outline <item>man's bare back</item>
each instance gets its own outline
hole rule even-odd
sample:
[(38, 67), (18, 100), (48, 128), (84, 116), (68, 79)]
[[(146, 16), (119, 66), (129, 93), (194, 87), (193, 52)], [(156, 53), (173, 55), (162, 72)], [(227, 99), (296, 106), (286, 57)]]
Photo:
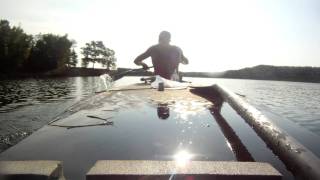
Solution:
[(170, 43), (170, 33), (165, 31), (164, 31), (160, 33), (159, 40), (159, 44), (150, 47), (148, 50), (137, 57), (134, 62), (138, 65), (142, 65), (145, 68), (147, 65), (141, 61), (149, 57), (153, 58), (152, 59), (152, 62), (154, 67), (154, 71), (155, 75), (159, 75), (167, 79), (172, 79), (173, 74), (178, 72), (178, 69), (179, 63), (188, 64), (188, 62), (187, 58), (183, 55), (182, 51), (179, 47), (168, 44)]

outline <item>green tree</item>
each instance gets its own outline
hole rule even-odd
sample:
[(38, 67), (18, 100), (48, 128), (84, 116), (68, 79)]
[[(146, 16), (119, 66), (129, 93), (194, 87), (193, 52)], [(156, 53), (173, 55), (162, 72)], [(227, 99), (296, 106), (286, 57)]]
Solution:
[(99, 41), (98, 45), (99, 49), (101, 49), (100, 53), (100, 57), (98, 63), (99, 61), (102, 65), (102, 66), (107, 68), (107, 70), (110, 70), (111, 67), (115, 67), (116, 65), (116, 61), (115, 54), (114, 50), (110, 49), (105, 47), (102, 42), (100, 43)]
[(83, 67), (87, 67), (89, 63), (93, 61), (93, 58), (91, 54), (92, 54), (92, 48), (90, 43), (86, 43), (84, 48), (83, 46), (81, 49), (82, 49), (81, 53), (84, 57), (82, 59), (82, 65)]
[(70, 54), (69, 61), (65, 64), (69, 67), (75, 67), (77, 64), (78, 60), (78, 56), (74, 49), (73, 49)]
[(105, 47), (102, 41), (91, 41), (90, 43), (86, 43), (85, 46), (86, 47), (81, 48), (82, 50), (81, 52), (84, 57), (82, 59), (82, 65), (85, 67), (87, 67), (90, 61), (93, 65), (93, 69), (95, 63), (99, 63), (103, 65), (101, 66), (106, 66), (109, 71), (110, 67), (114, 67), (116, 64), (115, 52), (114, 51), (110, 49)]
[(0, 20), (0, 72), (14, 72), (22, 68), (23, 65), (27, 59), (28, 59), (31, 47), (32, 41), (32, 36), (28, 35), (19, 27), (10, 27), (9, 21), (5, 20)]
[(62, 36), (50, 34), (46, 34), (42, 35), (38, 35), (37, 39), (38, 39), (35, 44), (32, 48), (31, 53), (29, 60), (27, 64), (28, 68), (33, 72), (38, 72), (51, 70), (59, 68), (64, 67), (69, 63), (71, 52), (70, 48), (72, 47), (72, 43), (73, 42), (68, 39), (67, 35)]

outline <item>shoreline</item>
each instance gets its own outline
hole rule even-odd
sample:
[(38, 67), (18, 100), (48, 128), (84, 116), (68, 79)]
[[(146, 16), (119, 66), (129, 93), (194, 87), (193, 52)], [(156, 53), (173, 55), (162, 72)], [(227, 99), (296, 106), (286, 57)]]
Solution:
[[(261, 68), (261, 66), (251, 68), (238, 70), (233, 70), (222, 72), (181, 72), (183, 77), (206, 78), (217, 78), (234, 79), (257, 80), (283, 81), (294, 82), (320, 83), (320, 78), (314, 75), (318, 74), (316, 73), (303, 77), (295, 76), (298, 75), (295, 71), (298, 69), (301, 70), (305, 67), (295, 68), (291, 71), (289, 70), (285, 72), (280, 73), (273, 69), (275, 69), (284, 67), (268, 67), (274, 70), (271, 71), (261, 70), (261, 72), (256, 70), (257, 68)], [(31, 73), (22, 71), (18, 72), (4, 74), (4, 73), (0, 74), (0, 80), (28, 79), (29, 78), (49, 78), (78, 77), (99, 76), (103, 74), (108, 74), (111, 76), (118, 76), (116, 75), (135, 69), (127, 68), (119, 68), (116, 70), (99, 69), (78, 67), (66, 67), (64, 68), (58, 69), (46, 72), (38, 73)], [(137, 71), (135, 72), (130, 72), (123, 75), (125, 76), (150, 76), (154, 74), (149, 71)], [(253, 69), (255, 72), (253, 73)]]

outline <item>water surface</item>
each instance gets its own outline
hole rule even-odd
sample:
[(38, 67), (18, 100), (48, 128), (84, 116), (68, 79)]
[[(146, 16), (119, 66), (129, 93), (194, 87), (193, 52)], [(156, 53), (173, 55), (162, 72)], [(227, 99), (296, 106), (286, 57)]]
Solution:
[(185, 78), (195, 82), (209, 84), (216, 84), (222, 85), (244, 97), (245, 100), (260, 110), (273, 113), (277, 115), (284, 120), (289, 120), (314, 133), (320, 136), (320, 83), (309, 83), (297, 82), (277, 81), (255, 80), (229, 79), (202, 78)]
[(105, 86), (100, 77), (71, 77), (69, 78), (55, 78), (33, 79), (11, 80), (1, 80), (0, 83), (0, 152), (11, 146), (41, 127), (66, 110), (75, 103), (79, 101), (95, 94), (95, 92), (105, 89)]
[[(77, 77), (73, 78), (33, 79), (0, 81), (0, 152), (5, 149), (13, 145), (67, 110), (73, 105), (78, 102), (94, 95), (105, 88), (104, 84), (99, 77)], [(320, 135), (320, 84), (314, 83), (289, 82), (279, 81), (238, 80), (234, 79), (194, 78), (185, 78), (188, 80), (199, 83), (213, 84), (217, 83), (226, 87), (237, 93), (244, 99), (270, 117), (278, 124), (319, 156), (320, 154), (319, 139), (317, 135)], [(188, 132), (187, 136), (183, 135), (182, 130), (188, 131), (188, 123), (194, 121), (199, 118), (195, 116), (190, 116), (191, 121), (179, 121), (173, 118), (179, 114), (176, 107), (170, 107), (170, 114), (169, 121), (165, 120), (167, 115), (165, 105), (160, 111), (157, 107), (145, 106), (143, 112), (150, 111), (150, 119), (155, 119), (155, 115), (162, 114), (162, 118), (151, 124), (159, 126), (172, 127), (172, 129), (168, 129), (179, 141), (185, 147), (189, 147), (193, 150), (194, 144), (202, 141), (199, 135)], [(269, 161), (284, 173), (286, 173), (285, 169), (276, 157), (264, 155), (272, 152), (267, 151), (263, 142), (256, 140), (252, 141), (254, 136), (254, 132), (250, 132), (247, 125), (239, 125), (236, 117), (230, 113), (226, 105), (222, 112), (230, 124), (232, 128), (236, 130), (241, 129), (237, 134), (257, 161)], [(127, 108), (127, 111), (123, 111), (120, 117), (119, 123), (124, 122), (121, 126), (127, 126), (128, 122), (125, 118), (128, 114), (137, 116), (142, 115)], [(203, 157), (199, 156), (199, 160), (213, 160), (216, 158), (210, 157), (210, 152), (201, 150)], [(173, 146), (177, 145), (177, 142), (167, 139), (160, 142), (167, 142)], [(133, 77), (122, 84), (129, 84), (138, 79)], [(130, 125), (137, 130), (142, 127), (140, 123)], [(198, 133), (211, 128), (200, 127)], [(221, 136), (221, 131), (219, 135), (213, 133), (210, 139), (214, 139), (214, 136)], [(218, 127), (214, 120), (213, 123), (208, 125)], [(181, 125), (172, 125), (176, 122), (183, 122)], [(210, 120), (215, 119), (210, 116)], [(143, 122), (143, 124), (148, 124), (148, 122)], [(196, 146), (201, 147), (201, 143)], [(287, 177), (291, 178), (287, 173)]]

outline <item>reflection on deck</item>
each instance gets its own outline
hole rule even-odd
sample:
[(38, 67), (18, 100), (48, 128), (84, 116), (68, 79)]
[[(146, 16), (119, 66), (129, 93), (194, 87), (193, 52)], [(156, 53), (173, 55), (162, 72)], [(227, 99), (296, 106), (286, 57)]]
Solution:
[(223, 102), (222, 98), (212, 88), (208, 87), (205, 87), (201, 88), (190, 89), (191, 92), (200, 96), (212, 102), (213, 102), (213, 106), (209, 108), (210, 113), (211, 113), (219, 126), (225, 137), (227, 141), (226, 142), (228, 146), (234, 154), (237, 160), (240, 161), (249, 161), (253, 162), (255, 160), (254, 159), (240, 139), (235, 132), (221, 114), (221, 110)]
[[(69, 112), (51, 126), (46, 126), (15, 146), (0, 155), (0, 159), (13, 160), (26, 160), (51, 159), (63, 161), (66, 179), (84, 179), (84, 175), (97, 160), (163, 160), (170, 161), (174, 160), (181, 165), (186, 164), (189, 160), (196, 161), (254, 161), (254, 159), (231, 127), (221, 115), (220, 110), (222, 106), (221, 98), (212, 94), (208, 94), (206, 88), (199, 88), (183, 90), (168, 90), (161, 92), (152, 89), (131, 87), (123, 91), (119, 90), (98, 94), (90, 99), (83, 101), (71, 108)], [(113, 126), (89, 126), (102, 121), (103, 118), (113, 122)], [(83, 128), (66, 128), (62, 126), (78, 126)]]

